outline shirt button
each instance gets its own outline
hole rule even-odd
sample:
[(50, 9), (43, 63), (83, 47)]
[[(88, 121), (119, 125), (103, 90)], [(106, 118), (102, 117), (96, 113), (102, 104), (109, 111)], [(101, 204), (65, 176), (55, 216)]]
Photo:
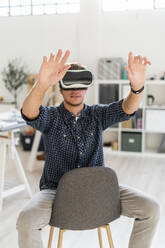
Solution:
[(73, 123), (76, 124), (75, 120)]
[(82, 152), (79, 153), (82, 154)]
[(77, 136), (78, 139), (81, 137)]

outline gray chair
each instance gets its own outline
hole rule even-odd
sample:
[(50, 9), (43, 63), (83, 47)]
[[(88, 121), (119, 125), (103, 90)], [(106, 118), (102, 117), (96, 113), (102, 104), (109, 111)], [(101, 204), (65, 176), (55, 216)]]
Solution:
[(85, 167), (72, 170), (66, 173), (62, 176), (58, 185), (56, 196), (55, 200), (52, 207), (52, 213), (50, 221), (50, 233), (49, 237), (48, 248), (51, 248), (53, 235), (54, 227), (60, 228), (58, 242), (58, 248), (62, 247), (63, 232), (67, 230), (85, 230), (97, 228), (100, 248), (104, 247), (102, 246), (101, 227), (106, 228), (110, 248), (114, 248), (113, 244), (109, 223), (116, 219), (120, 217), (120, 195), (118, 182), (117, 177), (115, 173), (112, 169), (105, 167), (100, 166), (98, 167)]

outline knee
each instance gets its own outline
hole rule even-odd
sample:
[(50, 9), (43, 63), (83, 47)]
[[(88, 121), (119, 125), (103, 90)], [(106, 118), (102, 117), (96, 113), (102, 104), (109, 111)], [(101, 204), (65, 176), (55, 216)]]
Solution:
[(16, 226), (17, 230), (26, 228), (30, 228), (34, 226), (32, 225), (34, 225), (36, 220), (35, 221), (35, 217), (33, 213), (31, 212), (33, 211), (27, 210), (22, 210), (19, 214), (18, 218), (17, 219)]
[(153, 200), (151, 209), (152, 217), (155, 221), (158, 221), (160, 217), (160, 206), (158, 202), (154, 201)]
[(158, 221), (160, 217), (160, 206), (158, 202), (152, 199), (147, 199), (144, 205), (145, 211), (147, 215), (147, 217), (151, 219), (154, 222), (158, 222)]
[(25, 224), (26, 223), (26, 226), (27, 224), (26, 222), (25, 219), (27, 220), (28, 218), (26, 216), (26, 211), (22, 210), (19, 214), (16, 222), (16, 228), (17, 230), (22, 229), (22, 228)]

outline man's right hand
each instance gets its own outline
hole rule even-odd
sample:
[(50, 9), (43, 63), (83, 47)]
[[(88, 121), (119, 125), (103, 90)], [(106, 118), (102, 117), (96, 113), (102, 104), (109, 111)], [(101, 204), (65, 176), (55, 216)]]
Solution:
[[(61, 58), (62, 54), (62, 50), (60, 49), (59, 49), (57, 54), (55, 58), (55, 56), (52, 52), (50, 55), (49, 61), (46, 56), (43, 57), (43, 61), (39, 72), (38, 79), (37, 83), (40, 89), (44, 91), (47, 91), (48, 88), (54, 85), (58, 82), (63, 78), (67, 71), (70, 67), (70, 65), (65, 65), (66, 62), (70, 54), (70, 51), (68, 50), (66, 51), (64, 56)], [(59, 60), (61, 59), (61, 61)]]

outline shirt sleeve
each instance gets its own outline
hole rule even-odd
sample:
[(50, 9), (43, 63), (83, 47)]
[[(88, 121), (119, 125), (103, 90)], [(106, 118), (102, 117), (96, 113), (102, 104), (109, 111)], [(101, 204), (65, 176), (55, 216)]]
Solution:
[(100, 104), (96, 105), (96, 111), (98, 116), (101, 121), (103, 129), (104, 130), (114, 124), (120, 122), (127, 120), (128, 120), (133, 116), (135, 115), (136, 111), (134, 113), (130, 114), (126, 114), (123, 109), (122, 107), (122, 103), (124, 99), (118, 101), (108, 104)]
[(51, 125), (52, 107), (48, 106), (49, 107), (43, 107), (41, 104), (39, 110), (39, 115), (35, 118), (34, 119), (30, 119), (23, 114), (22, 109), (21, 107), (21, 114), (22, 118), (26, 121), (27, 125), (29, 125), (33, 127), (35, 129), (39, 130), (41, 132), (45, 132), (49, 129)]

